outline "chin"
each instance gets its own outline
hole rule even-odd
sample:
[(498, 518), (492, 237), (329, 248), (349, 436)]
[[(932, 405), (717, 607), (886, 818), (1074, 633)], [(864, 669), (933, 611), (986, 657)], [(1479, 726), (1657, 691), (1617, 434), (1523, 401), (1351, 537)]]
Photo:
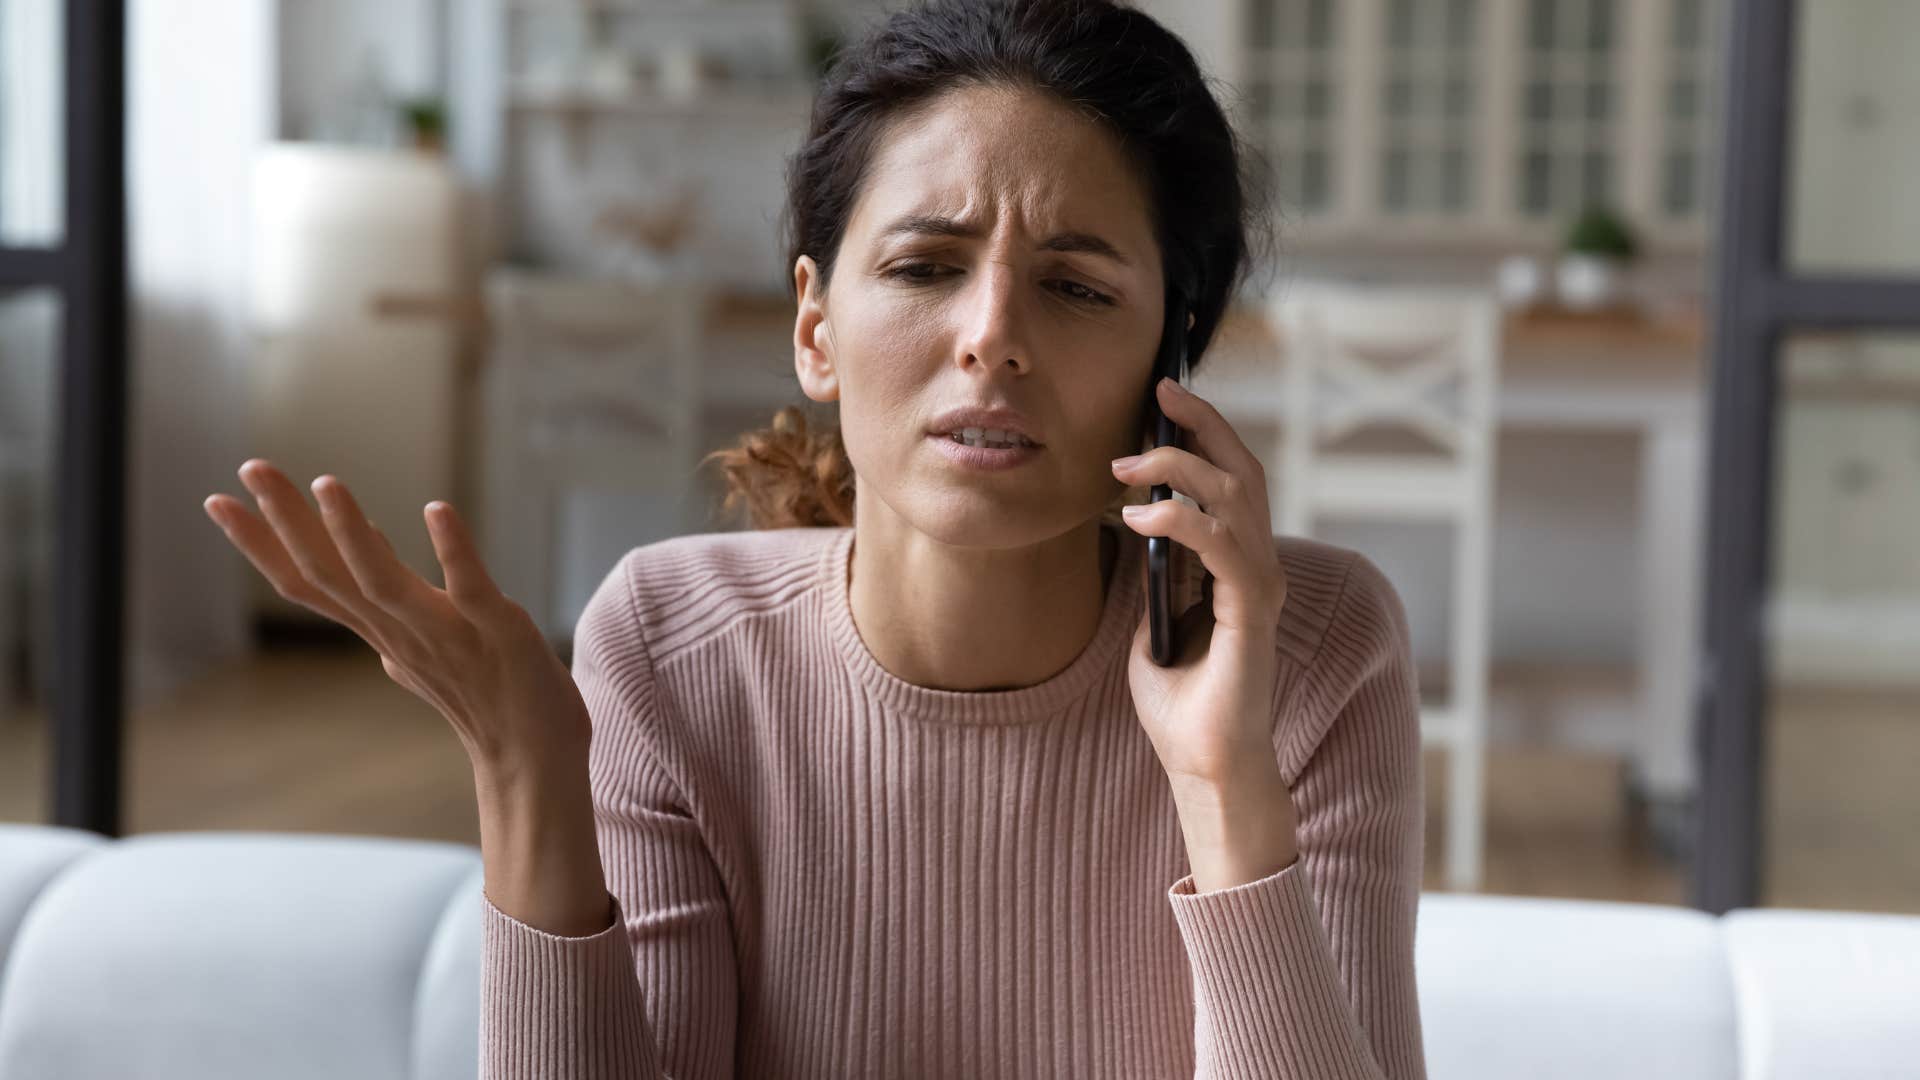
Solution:
[(1059, 537), (1100, 517), (1104, 504), (1091, 506), (1081, 513), (1068, 509), (1074, 501), (1059, 497), (1035, 505), (1023, 499), (1016, 502), (966, 495), (933, 499), (909, 518), (920, 532), (948, 546), (1002, 550), (1027, 547)]

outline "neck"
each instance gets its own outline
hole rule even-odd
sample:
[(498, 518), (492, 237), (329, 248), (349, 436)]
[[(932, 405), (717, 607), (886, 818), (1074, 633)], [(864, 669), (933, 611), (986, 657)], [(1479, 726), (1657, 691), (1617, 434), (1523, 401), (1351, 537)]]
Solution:
[(857, 503), (849, 594), (852, 620), (871, 655), (891, 674), (917, 686), (956, 691), (1011, 690), (1040, 683), (1064, 670), (1090, 644), (1101, 619), (1117, 546), (1096, 519), (1032, 545), (1006, 548), (962, 547), (941, 543), (912, 528), (885, 508)]

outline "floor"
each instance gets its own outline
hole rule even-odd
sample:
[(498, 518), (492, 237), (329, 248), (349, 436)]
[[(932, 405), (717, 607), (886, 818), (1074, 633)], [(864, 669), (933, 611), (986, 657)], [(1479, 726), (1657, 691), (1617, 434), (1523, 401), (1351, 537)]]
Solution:
[[(438, 714), (389, 682), (371, 653), (360, 648), (309, 647), (266, 652), (207, 680), (173, 701), (137, 712), (129, 721), (125, 811), (128, 832), (217, 829), (312, 831), (416, 837), (477, 844), (472, 780), (462, 748)], [(1774, 787), (1768, 826), (1775, 873), (1770, 905), (1920, 912), (1920, 845), (1913, 840), (1920, 801), (1910, 780), (1920, 756), (1920, 711), (1911, 695), (1782, 695), (1775, 744)], [(1683, 904), (1686, 890), (1684, 868), (1661, 853), (1622, 796), (1621, 764), (1610, 756), (1498, 745), (1489, 758), (1485, 893)], [(0, 721), (0, 821), (44, 820), (46, 745), (39, 716)], [(1440, 890), (1445, 768), (1441, 750), (1427, 755), (1427, 888)]]

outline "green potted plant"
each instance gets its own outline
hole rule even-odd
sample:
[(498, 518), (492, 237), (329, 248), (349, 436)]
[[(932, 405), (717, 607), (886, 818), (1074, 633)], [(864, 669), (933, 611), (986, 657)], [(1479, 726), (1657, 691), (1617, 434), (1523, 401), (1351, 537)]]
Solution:
[(430, 153), (439, 153), (444, 150), (446, 130), (446, 107), (439, 98), (417, 98), (400, 102), (399, 107), (405, 128), (415, 148)]
[(1633, 229), (1622, 216), (1606, 205), (1596, 204), (1587, 207), (1579, 214), (1568, 229), (1557, 275), (1558, 295), (1564, 306), (1582, 310), (1605, 308), (1618, 302), (1622, 289), (1622, 278), (1639, 254), (1639, 244)]

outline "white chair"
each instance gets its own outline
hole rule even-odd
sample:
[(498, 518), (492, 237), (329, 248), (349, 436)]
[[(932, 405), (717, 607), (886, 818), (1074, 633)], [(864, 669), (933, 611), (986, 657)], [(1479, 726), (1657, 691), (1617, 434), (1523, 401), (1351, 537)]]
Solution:
[[(1452, 889), (1471, 891), (1480, 888), (1484, 829), (1484, 766), (1488, 704), (1489, 601), (1495, 405), (1500, 349), (1498, 307), (1493, 298), (1478, 291), (1313, 284), (1276, 296), (1271, 308), (1285, 361), (1282, 451), (1270, 495), (1284, 533), (1306, 536), (1325, 518), (1446, 522), (1455, 530), (1447, 701), (1422, 705), (1422, 742), (1448, 751), (1446, 879)], [(1352, 446), (1383, 428), (1400, 438), (1391, 450)]]
[(566, 551), (563, 523), (569, 494), (580, 489), (666, 496), (679, 510), (668, 519), (649, 523), (655, 536), (630, 538), (636, 543), (686, 531), (699, 451), (700, 367), (699, 348), (706, 294), (695, 284), (658, 285), (501, 269), (488, 282), (488, 320), (493, 340), (485, 382), (485, 543), (488, 561), (504, 591), (524, 605), (551, 639), (569, 638), (577, 612), (560, 610), (557, 556)]

